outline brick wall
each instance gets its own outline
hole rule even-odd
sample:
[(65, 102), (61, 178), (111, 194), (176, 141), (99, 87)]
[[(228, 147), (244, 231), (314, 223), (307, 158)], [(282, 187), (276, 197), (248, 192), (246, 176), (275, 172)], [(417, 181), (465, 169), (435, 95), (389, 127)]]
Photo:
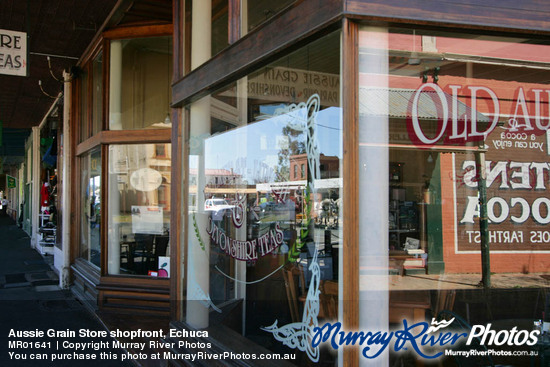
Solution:
[[(481, 273), (481, 254), (457, 254), (455, 248), (455, 232), (457, 228), (457, 223), (455, 216), (454, 188), (455, 182), (452, 180), (453, 154), (440, 154), (441, 172), (441, 187), (443, 242), (443, 254), (445, 265), (445, 271), (449, 273)], [(491, 271), (496, 273), (515, 272), (531, 273), (535, 272), (548, 272), (550, 268), (550, 253), (494, 253), (490, 255), (491, 267)]]

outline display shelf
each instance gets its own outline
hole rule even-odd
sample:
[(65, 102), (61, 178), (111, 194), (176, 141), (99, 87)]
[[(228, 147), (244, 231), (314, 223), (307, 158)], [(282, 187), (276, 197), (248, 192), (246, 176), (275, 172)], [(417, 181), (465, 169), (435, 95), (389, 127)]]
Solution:
[(418, 212), (416, 202), (392, 200), (389, 206), (389, 248), (392, 250), (398, 250), (402, 249), (406, 239), (408, 237), (418, 238), (419, 234), (418, 225)]
[(56, 242), (57, 236), (57, 229), (53, 223), (50, 220), (51, 215), (49, 214), (42, 213), (39, 215), (40, 219), (40, 227), (38, 231), (38, 241), (37, 245), (38, 249), (41, 254), (53, 254), (53, 248)]

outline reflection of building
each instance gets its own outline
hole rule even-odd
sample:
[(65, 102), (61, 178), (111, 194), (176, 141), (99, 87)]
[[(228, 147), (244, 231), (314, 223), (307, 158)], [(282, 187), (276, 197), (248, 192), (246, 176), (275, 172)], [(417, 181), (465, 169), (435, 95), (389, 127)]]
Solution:
[[(291, 155), (290, 158), (290, 181), (307, 180), (308, 177), (307, 172), (307, 154)], [(323, 179), (336, 178), (340, 177), (339, 169), (340, 161), (339, 157), (333, 156), (326, 156), (322, 153), (320, 156), (320, 162), (321, 178)]]
[[(203, 192), (206, 198), (216, 197), (221, 198), (226, 198), (230, 201), (235, 200), (237, 193), (246, 194), (250, 194), (255, 193), (253, 186), (247, 185), (243, 182), (241, 175), (225, 169), (205, 169)], [(197, 199), (196, 193), (197, 193), (198, 169), (190, 169), (189, 186), (190, 202), (195, 208)]]
[[(206, 187), (218, 188), (219, 187), (230, 187), (236, 185), (241, 185), (243, 184), (241, 175), (233, 173), (232, 171), (224, 169), (206, 169), (205, 172), (206, 181), (205, 182)], [(197, 185), (197, 169), (190, 169), (190, 185)]]

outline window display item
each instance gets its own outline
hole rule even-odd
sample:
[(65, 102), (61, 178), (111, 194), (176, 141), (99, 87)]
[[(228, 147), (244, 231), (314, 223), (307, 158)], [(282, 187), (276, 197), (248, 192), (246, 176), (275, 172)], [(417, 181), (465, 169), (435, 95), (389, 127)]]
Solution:
[(407, 236), (404, 246), (405, 250), (410, 250), (419, 249), (420, 245), (420, 240), (408, 237)]
[(50, 201), (49, 184), (50, 183), (46, 182), (42, 185), (40, 197), (41, 202), (41, 206), (48, 206)]

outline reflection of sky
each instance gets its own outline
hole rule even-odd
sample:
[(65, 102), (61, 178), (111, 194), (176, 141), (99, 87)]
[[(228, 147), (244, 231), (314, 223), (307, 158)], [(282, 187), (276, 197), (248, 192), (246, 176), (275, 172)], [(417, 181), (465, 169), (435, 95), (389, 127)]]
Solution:
[[(233, 169), (234, 173), (239, 174), (251, 184), (256, 179), (274, 179), (273, 169), (278, 165), (278, 153), (280, 149), (281, 139), (283, 135), (282, 130), (289, 122), (296, 125), (300, 111), (273, 117), (209, 137), (204, 141), (205, 161), (205, 169)], [(317, 137), (320, 153), (326, 156), (335, 156), (342, 157), (342, 133), (341, 109), (336, 107), (330, 107), (318, 112), (316, 119)], [(190, 168), (197, 168), (197, 156), (190, 156)], [(276, 106), (269, 106), (269, 109), (262, 109), (261, 113), (272, 114)], [(305, 131), (297, 140), (305, 141)], [(267, 173), (271, 177), (266, 177)]]

